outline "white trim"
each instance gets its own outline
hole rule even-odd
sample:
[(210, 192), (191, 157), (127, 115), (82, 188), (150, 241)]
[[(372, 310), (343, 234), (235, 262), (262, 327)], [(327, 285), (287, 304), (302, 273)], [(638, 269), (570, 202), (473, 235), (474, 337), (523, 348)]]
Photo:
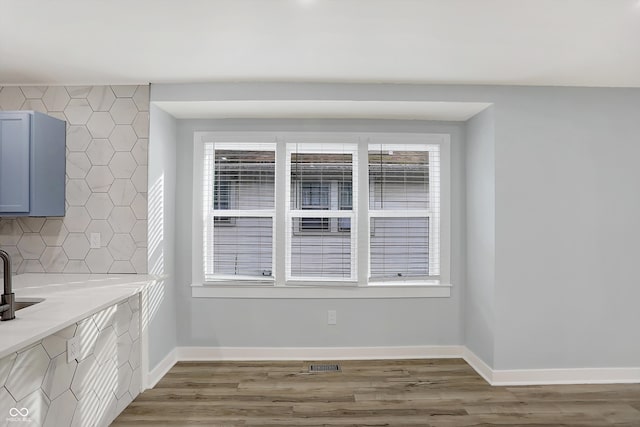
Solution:
[(154, 368), (150, 370), (147, 376), (146, 382), (144, 384), (144, 390), (154, 388), (157, 384), (169, 371), (179, 360), (178, 357), (179, 351), (179, 347), (170, 351)]
[(295, 138), (287, 137), (282, 139), (287, 145), (287, 157), (289, 161), (292, 153), (311, 154), (352, 154), (357, 153), (358, 143), (358, 135), (357, 133), (332, 141), (324, 140), (321, 132), (317, 132), (318, 136), (311, 135), (300, 136)]
[[(440, 210), (442, 202), (441, 199), (441, 189), (442, 181), (449, 181), (449, 176), (442, 178), (442, 170), (448, 171), (448, 167), (442, 168), (441, 163), (442, 158), (441, 147), (439, 144), (429, 151), (429, 207), (434, 213), (427, 215), (429, 223), (428, 258), (429, 274), (435, 276), (440, 276), (440, 236), (442, 231), (440, 225)], [(443, 145), (449, 145), (443, 142)]]
[(249, 276), (226, 274), (215, 274), (211, 276), (211, 280), (207, 281), (206, 284), (217, 285), (225, 285), (236, 284), (240, 286), (244, 284), (252, 283), (259, 285), (268, 285), (273, 286), (275, 281), (273, 276), (268, 276), (259, 277), (255, 276)]
[(276, 146), (276, 142), (237, 142), (239, 141), (231, 142), (219, 142), (223, 140), (217, 138), (205, 141), (203, 138), (203, 142), (207, 142), (215, 144), (215, 150), (236, 150), (240, 149), (246, 151), (275, 151)]
[(413, 217), (422, 218), (429, 218), (433, 217), (433, 212), (429, 210), (425, 209), (409, 209), (405, 210), (368, 210), (369, 218), (415, 218)]
[(640, 367), (624, 368), (525, 369), (521, 370), (494, 370), (480, 358), (464, 345), (450, 345), (448, 346), (412, 346), (370, 347), (176, 347), (148, 373), (145, 384), (145, 389), (153, 388), (178, 361), (234, 361), (305, 360), (360, 360), (462, 358), (481, 376), (492, 386), (524, 385), (640, 383)]
[(351, 287), (357, 286), (357, 280), (347, 279), (342, 278), (338, 277), (293, 277), (285, 282), (285, 286), (353, 286)]
[(448, 298), (451, 294), (451, 285), (404, 285), (398, 281), (398, 285), (380, 286), (355, 286), (341, 285), (331, 286), (325, 282), (322, 286), (277, 286), (267, 285), (263, 286), (243, 285), (235, 285), (231, 282), (227, 285), (191, 284), (193, 298), (240, 298), (293, 299), (317, 298), (332, 299), (342, 299), (399, 298)]
[(629, 383), (640, 383), (640, 367), (616, 368), (576, 368), (554, 369), (534, 369), (500, 370), (493, 369), (484, 361), (469, 349), (464, 346), (463, 358), (470, 366), (492, 386), (539, 385), (572, 384), (606, 384)]
[(356, 215), (356, 211), (338, 210), (289, 210), (289, 216), (292, 218), (313, 218), (317, 217), (324, 218), (348, 218), (353, 219)]
[(468, 348), (469, 347), (464, 346), (463, 351), (462, 358), (482, 377), (490, 384), (493, 385), (493, 371), (490, 366), (486, 363)]
[(234, 360), (238, 361), (257, 360), (365, 360), (388, 359), (439, 358), (461, 358), (463, 346), (451, 345), (453, 346), (409, 346), (387, 347), (179, 347), (177, 351), (179, 361), (203, 361)]
[(212, 210), (208, 213), (212, 216), (233, 217), (274, 217), (274, 210), (272, 209), (250, 210), (226, 209), (216, 209)]
[(451, 207), (451, 146), (449, 133), (442, 135), (443, 140), (440, 146), (440, 160), (439, 164), (440, 168), (440, 209), (439, 222), (440, 232), (438, 237), (439, 251), (439, 259), (438, 263), (439, 269), (438, 273), (444, 283), (449, 283), (451, 279), (451, 222), (452, 218)]
[(193, 189), (192, 230), (192, 280), (197, 281), (204, 281), (204, 267), (203, 248), (204, 244), (203, 231), (203, 201), (202, 197), (203, 191), (202, 185), (203, 181), (204, 165), (204, 148), (205, 132), (194, 132), (193, 180), (192, 185)]
[(517, 385), (540, 385), (563, 384), (604, 384), (627, 383), (640, 383), (640, 367), (630, 368), (578, 368), (556, 369), (533, 369), (511, 370), (494, 370), (491, 384), (496, 386)]

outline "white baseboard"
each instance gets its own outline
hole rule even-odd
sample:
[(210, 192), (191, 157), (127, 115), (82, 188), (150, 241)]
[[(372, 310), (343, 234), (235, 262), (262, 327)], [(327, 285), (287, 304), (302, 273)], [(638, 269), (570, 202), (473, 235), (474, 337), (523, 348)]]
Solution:
[(640, 368), (570, 368), (568, 369), (537, 369), (515, 370), (493, 370), (491, 384), (496, 386), (515, 385), (539, 385), (562, 384), (605, 384), (628, 383), (640, 383)]
[(469, 365), (491, 385), (496, 386), (537, 385), (568, 384), (605, 384), (628, 383), (640, 383), (640, 368), (578, 368), (556, 369), (530, 369), (508, 370), (497, 370), (493, 369), (479, 357), (466, 347), (464, 347), (463, 358)]
[(462, 358), (481, 376), (490, 384), (493, 385), (493, 372), (492, 368), (479, 357), (469, 349), (465, 345), (463, 352)]
[(150, 389), (154, 387), (167, 373), (179, 360), (178, 357), (178, 348), (174, 348), (171, 352), (154, 367), (148, 374), (144, 385), (144, 389)]
[(178, 360), (183, 361), (189, 360), (193, 361), (208, 360), (214, 361), (227, 360), (245, 361), (250, 360), (357, 360), (431, 358), (461, 358), (463, 346), (408, 346), (386, 347), (258, 347), (181, 347), (177, 348)]
[(640, 367), (622, 368), (535, 369), (509, 370), (494, 370), (484, 361), (465, 346), (408, 346), (386, 347), (218, 347), (177, 347), (150, 371), (147, 377), (145, 388), (153, 388), (168, 371), (179, 361), (263, 361), (286, 360), (357, 360), (402, 359), (462, 358), (481, 376), (490, 384), (495, 386), (518, 385), (575, 384), (640, 383)]

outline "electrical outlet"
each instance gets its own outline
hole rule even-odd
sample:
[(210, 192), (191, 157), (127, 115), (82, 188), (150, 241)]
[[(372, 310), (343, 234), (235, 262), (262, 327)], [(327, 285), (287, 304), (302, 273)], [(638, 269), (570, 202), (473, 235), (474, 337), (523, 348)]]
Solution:
[(336, 325), (337, 323), (337, 314), (336, 310), (328, 310), (327, 320), (327, 324), (330, 325)]
[(99, 233), (91, 233), (90, 236), (90, 248), (93, 249), (99, 249), (101, 246), (101, 234)]
[(67, 363), (70, 363), (80, 357), (80, 340), (78, 336), (71, 338), (67, 340)]

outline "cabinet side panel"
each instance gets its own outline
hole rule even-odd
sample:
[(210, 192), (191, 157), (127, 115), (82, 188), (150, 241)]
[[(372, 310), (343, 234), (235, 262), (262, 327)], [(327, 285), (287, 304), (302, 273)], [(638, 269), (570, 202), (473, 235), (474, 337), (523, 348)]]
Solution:
[(29, 166), (30, 140), (30, 115), (22, 113), (1, 113), (0, 118), (0, 215), (23, 214), (29, 212), (30, 207), (29, 190), (30, 181)]
[(61, 120), (35, 112), (34, 117), (32, 142), (33, 146), (32, 154), (31, 189), (31, 209), (30, 216), (65, 216), (65, 180), (66, 158), (65, 146), (66, 142), (66, 123)]

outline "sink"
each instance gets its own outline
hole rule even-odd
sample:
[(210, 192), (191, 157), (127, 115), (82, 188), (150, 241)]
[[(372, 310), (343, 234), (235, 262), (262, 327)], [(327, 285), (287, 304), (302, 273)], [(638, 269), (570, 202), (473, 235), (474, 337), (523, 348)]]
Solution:
[(16, 299), (15, 304), (15, 311), (20, 310), (26, 308), (44, 301), (44, 298), (19, 298), (21, 299)]

